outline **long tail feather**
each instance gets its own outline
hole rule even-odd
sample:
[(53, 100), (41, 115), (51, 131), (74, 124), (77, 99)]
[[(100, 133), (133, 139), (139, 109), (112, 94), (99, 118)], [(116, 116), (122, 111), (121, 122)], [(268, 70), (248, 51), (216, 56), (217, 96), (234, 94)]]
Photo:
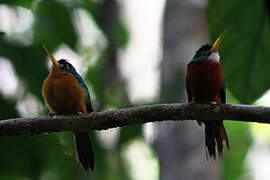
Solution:
[(223, 142), (225, 141), (227, 147), (229, 150), (229, 142), (227, 134), (222, 120), (218, 122), (206, 122), (205, 125), (205, 144), (208, 151), (209, 155), (215, 159), (218, 152), (219, 157), (220, 156), (221, 158), (223, 154)]
[(81, 165), (86, 171), (93, 170), (94, 170), (94, 156), (90, 139), (87, 132), (76, 132), (74, 136), (75, 149), (77, 157), (77, 159)]

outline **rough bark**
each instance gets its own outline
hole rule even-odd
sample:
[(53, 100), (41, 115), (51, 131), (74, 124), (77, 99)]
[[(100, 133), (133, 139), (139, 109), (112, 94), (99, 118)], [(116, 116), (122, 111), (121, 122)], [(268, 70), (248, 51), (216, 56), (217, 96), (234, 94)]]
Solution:
[[(113, 110), (104, 112), (94, 112), (87, 115), (71, 116), (61, 116), (29, 118), (18, 118), (0, 121), (0, 136), (37, 135), (47, 133), (66, 131), (74, 132), (75, 131), (104, 130), (111, 128), (113, 128), (134, 125), (152, 122), (172, 120), (178, 120), (182, 121), (185, 120), (204, 119), (208, 121), (214, 121), (217, 119), (232, 119), (240, 121), (270, 123), (270, 108), (262, 106), (236, 105), (210, 105), (188, 104), (182, 104), (160, 104), (149, 106), (141, 106), (117, 110)], [(196, 128), (192, 127), (191, 132), (196, 131)], [(189, 135), (194, 137), (194, 132)], [(177, 128), (176, 124), (170, 124)], [(182, 144), (183, 148), (186, 148), (185, 144)], [(168, 132), (161, 132), (167, 135)], [(175, 144), (179, 143), (176, 139)], [(190, 125), (184, 125), (185, 128)], [(182, 124), (178, 126), (182, 128)], [(180, 154), (179, 152), (175, 154)]]

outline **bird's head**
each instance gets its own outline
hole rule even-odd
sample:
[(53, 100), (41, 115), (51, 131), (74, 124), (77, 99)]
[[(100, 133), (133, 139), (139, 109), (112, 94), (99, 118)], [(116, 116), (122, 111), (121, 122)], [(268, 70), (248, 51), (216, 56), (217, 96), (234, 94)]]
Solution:
[(224, 30), (219, 36), (212, 46), (208, 44), (207, 45), (203, 45), (199, 50), (197, 50), (191, 62), (194, 62), (205, 59), (210, 59), (215, 61), (219, 61), (220, 57), (218, 51), (219, 48), (222, 40), (226, 32), (226, 30)]
[(68, 72), (74, 74), (76, 74), (76, 71), (74, 67), (68, 62), (66, 61), (68, 60), (63, 59), (59, 60), (59, 61), (54, 58), (54, 57), (46, 47), (44, 44), (43, 46), (49, 57), (52, 63), (52, 71), (63, 71)]

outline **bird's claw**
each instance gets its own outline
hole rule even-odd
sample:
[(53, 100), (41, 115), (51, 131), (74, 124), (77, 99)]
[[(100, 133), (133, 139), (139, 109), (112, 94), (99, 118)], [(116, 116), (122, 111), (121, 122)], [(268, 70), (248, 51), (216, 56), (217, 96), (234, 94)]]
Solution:
[(85, 113), (78, 111), (77, 114), (79, 115), (83, 115)]
[(211, 101), (210, 104), (212, 105), (216, 105), (219, 104), (215, 101)]
[(52, 117), (57, 115), (54, 113), (49, 113), (49, 115), (47, 116)]
[(188, 103), (190, 104), (195, 104), (197, 103), (193, 100)]

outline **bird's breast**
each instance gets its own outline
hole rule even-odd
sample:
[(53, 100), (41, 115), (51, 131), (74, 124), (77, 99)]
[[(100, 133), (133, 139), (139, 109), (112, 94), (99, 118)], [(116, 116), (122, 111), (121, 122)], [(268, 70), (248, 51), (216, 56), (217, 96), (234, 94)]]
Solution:
[(68, 73), (58, 73), (54, 74), (50, 74), (45, 80), (43, 86), (43, 90), (42, 92), (47, 104), (52, 112), (56, 113), (57, 114), (76, 114), (79, 112), (87, 113), (86, 112), (85, 97), (85, 93), (81, 87), (80, 86), (76, 78), (72, 74)]
[(191, 63), (188, 65), (187, 76), (187, 81), (192, 94), (197, 102), (202, 103), (207, 103), (211, 101), (219, 101), (220, 99), (219, 94), (220, 96), (220, 91), (223, 85), (223, 74), (221, 66), (219, 62), (211, 60), (202, 60), (197, 62)]

